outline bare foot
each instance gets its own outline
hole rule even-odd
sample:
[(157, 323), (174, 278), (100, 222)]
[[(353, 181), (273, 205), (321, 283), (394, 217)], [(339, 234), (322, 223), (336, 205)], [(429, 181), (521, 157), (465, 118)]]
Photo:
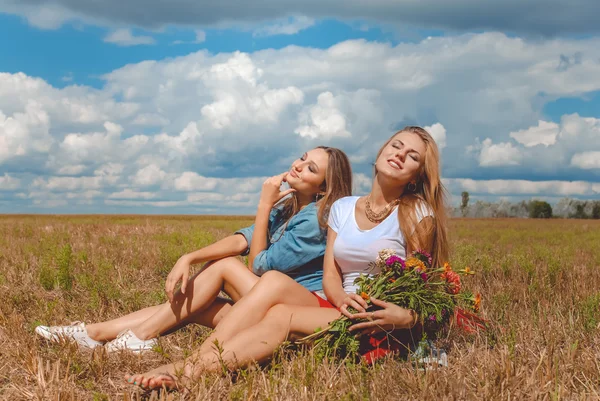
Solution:
[(170, 371), (173, 370), (173, 365), (166, 365), (142, 374), (126, 375), (125, 380), (130, 384), (136, 385), (143, 389), (151, 389), (162, 388), (163, 386), (168, 389), (178, 389), (178, 383), (174, 375), (175, 374)]

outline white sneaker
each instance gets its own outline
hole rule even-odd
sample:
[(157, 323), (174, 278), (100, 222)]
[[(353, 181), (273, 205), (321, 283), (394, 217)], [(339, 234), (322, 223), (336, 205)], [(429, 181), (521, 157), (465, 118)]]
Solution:
[(439, 350), (438, 352), (434, 352), (431, 356), (427, 356), (419, 359), (417, 363), (423, 364), (427, 366), (432, 367), (436, 365), (440, 367), (448, 367), (448, 358), (447, 353), (443, 350)]
[(142, 340), (137, 337), (129, 328), (119, 334), (117, 338), (105, 344), (105, 348), (107, 352), (114, 352), (122, 350), (127, 350), (131, 351), (135, 353), (143, 353), (141, 352), (152, 350), (152, 348), (158, 344), (157, 338), (155, 338), (148, 340)]
[(61, 339), (75, 342), (79, 345), (86, 348), (95, 348), (104, 344), (90, 338), (83, 322), (75, 322), (68, 326), (38, 326), (35, 328), (35, 332), (42, 337), (50, 341), (59, 342)]
[(446, 351), (443, 349), (436, 347), (433, 342), (429, 340), (425, 340), (420, 342), (417, 347), (413, 352), (412, 359), (417, 365), (423, 369), (427, 367), (432, 369), (434, 366), (443, 367), (448, 367), (448, 357)]

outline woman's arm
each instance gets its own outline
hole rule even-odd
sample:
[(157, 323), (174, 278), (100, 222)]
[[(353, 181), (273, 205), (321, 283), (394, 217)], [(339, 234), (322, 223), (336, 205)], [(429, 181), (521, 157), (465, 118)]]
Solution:
[(341, 305), (342, 301), (347, 295), (343, 289), (342, 276), (341, 272), (334, 259), (333, 248), (334, 243), (337, 237), (337, 233), (332, 229), (328, 227), (327, 241), (323, 265), (323, 289), (328, 301), (338, 308)]
[(383, 330), (387, 331), (397, 329), (410, 329), (414, 327), (418, 320), (418, 316), (415, 311), (401, 307), (392, 303), (382, 301), (372, 297), (370, 299), (373, 305), (378, 306), (380, 309), (370, 312), (366, 312), (358, 313), (348, 317), (355, 319), (366, 319), (367, 321), (355, 324), (349, 327), (350, 331), (362, 330), (367, 334), (373, 334)]
[(240, 255), (246, 250), (248, 245), (246, 238), (242, 235), (234, 234), (205, 247), (181, 256), (172, 269), (166, 279), (165, 288), (166, 293), (170, 301), (172, 301), (175, 287), (180, 280), (182, 280), (181, 291), (184, 295), (189, 277), (191, 265), (207, 261), (221, 259), (225, 257)]
[(262, 188), (254, 226), (254, 232), (250, 246), (250, 251), (248, 257), (248, 267), (251, 271), (256, 257), (259, 253), (267, 248), (267, 238), (269, 218), (271, 210), (276, 203), (284, 197), (296, 190), (290, 189), (280, 192), (280, 188), (285, 179), (287, 172), (267, 179), (264, 183)]
[(267, 248), (267, 237), (269, 220), (269, 216), (273, 205), (259, 203), (255, 219), (254, 228), (248, 258), (248, 269), (252, 271), (255, 258), (259, 253)]
[(367, 307), (366, 303), (361, 297), (356, 294), (351, 293), (349, 294), (344, 291), (342, 280), (342, 274), (340, 269), (334, 258), (333, 251), (334, 243), (337, 237), (337, 233), (333, 229), (328, 228), (327, 243), (324, 259), (323, 288), (328, 301), (340, 309), (340, 311), (348, 316), (347, 306), (351, 306), (359, 311), (364, 312)]
[(234, 256), (241, 255), (246, 250), (248, 245), (246, 239), (243, 235), (233, 234), (222, 239), (212, 244), (198, 250), (189, 253), (182, 256), (190, 265), (224, 258), (230, 256)]

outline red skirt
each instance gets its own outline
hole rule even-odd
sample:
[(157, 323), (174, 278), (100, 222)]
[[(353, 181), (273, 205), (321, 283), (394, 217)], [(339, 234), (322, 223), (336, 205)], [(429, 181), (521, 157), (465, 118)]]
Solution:
[(422, 329), (419, 323), (412, 329), (398, 329), (391, 332), (379, 332), (372, 335), (365, 335), (360, 338), (360, 346), (359, 351), (366, 363), (370, 365), (379, 359), (384, 357), (389, 354), (396, 354), (401, 357), (407, 357), (410, 351), (415, 349), (422, 337)]
[(339, 309), (337, 308), (327, 300), (321, 297), (314, 292), (312, 294), (316, 297), (319, 303), (319, 307), (324, 308), (328, 308)]

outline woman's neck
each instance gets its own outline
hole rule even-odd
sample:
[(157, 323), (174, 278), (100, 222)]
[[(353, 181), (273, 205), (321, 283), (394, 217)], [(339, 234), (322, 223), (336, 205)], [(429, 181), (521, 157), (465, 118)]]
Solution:
[(300, 193), (296, 192), (293, 196), (296, 196), (297, 203), (299, 210), (303, 209), (305, 207), (312, 202), (313, 202), (314, 198), (312, 195), (304, 195)]
[(395, 185), (391, 182), (378, 174), (374, 179), (370, 195), (372, 204), (378, 207), (383, 207), (393, 201), (397, 199), (401, 196), (404, 191), (404, 186)]

